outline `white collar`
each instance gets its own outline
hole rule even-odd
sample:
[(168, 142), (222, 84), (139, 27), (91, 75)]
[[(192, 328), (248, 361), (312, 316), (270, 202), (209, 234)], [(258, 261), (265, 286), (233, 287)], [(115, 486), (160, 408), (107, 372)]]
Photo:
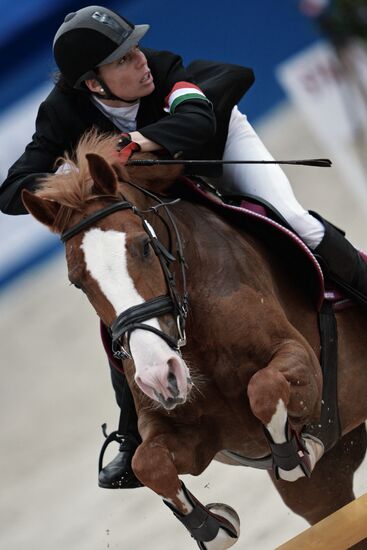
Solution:
[(107, 105), (103, 103), (100, 99), (93, 95), (91, 100), (96, 103), (98, 108), (108, 116), (111, 117), (123, 118), (129, 120), (136, 120), (136, 116), (140, 105), (140, 100), (137, 101), (137, 103), (131, 105), (118, 107), (112, 107)]

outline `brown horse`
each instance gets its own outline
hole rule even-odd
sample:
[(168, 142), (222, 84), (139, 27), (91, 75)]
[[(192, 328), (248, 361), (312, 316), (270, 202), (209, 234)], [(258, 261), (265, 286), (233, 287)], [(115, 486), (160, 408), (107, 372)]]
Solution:
[(203, 507), (183, 485), (178, 476), (187, 473), (199, 476), (214, 458), (231, 461), (222, 451), (228, 450), (251, 459), (260, 459), (269, 455), (269, 442), (276, 446), (288, 445), (290, 435), (299, 442), (297, 453), (304, 458), (292, 468), (278, 467), (270, 474), (285, 503), (312, 524), (354, 499), (353, 475), (365, 455), (366, 445), (365, 421), (367, 417), (366, 314), (357, 305), (337, 312), (339, 365), (338, 380), (338, 399), (342, 439), (325, 455), (319, 441), (300, 434), (303, 427), (317, 421), (321, 408), (322, 377), (319, 360), (320, 342), (316, 307), (293, 272), (280, 261), (272, 248), (202, 203), (185, 200), (174, 201), (165, 196), (163, 201), (126, 180), (134, 179), (161, 193), (180, 173), (171, 169), (118, 167), (113, 153), (116, 138), (89, 136), (78, 145), (75, 164), (68, 158), (70, 172), (48, 177), (37, 194), (23, 191), (23, 200), (29, 212), (52, 230), (64, 236), (70, 282), (83, 290), (103, 323), (111, 329), (115, 349), (124, 359), (124, 370), (134, 397), (142, 441), (133, 458), (133, 470), (142, 483), (160, 495), (204, 550), (224, 550), (236, 543), (239, 533), (239, 521), (235, 512), (225, 505), (215, 504)]

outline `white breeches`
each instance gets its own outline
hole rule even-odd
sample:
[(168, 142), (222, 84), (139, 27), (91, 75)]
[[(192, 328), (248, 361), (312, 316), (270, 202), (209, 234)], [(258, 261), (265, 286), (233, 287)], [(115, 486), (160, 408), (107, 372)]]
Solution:
[[(298, 202), (295, 197), (288, 179), (279, 165), (252, 165), (241, 164), (237, 165), (224, 165), (221, 183), (217, 186), (219, 190), (231, 194), (247, 194), (256, 196), (273, 205), (308, 246), (313, 250), (321, 241), (325, 230), (321, 222), (309, 214)], [(228, 135), (222, 160), (274, 160), (248, 121), (246, 116), (241, 113), (235, 106), (231, 115)]]

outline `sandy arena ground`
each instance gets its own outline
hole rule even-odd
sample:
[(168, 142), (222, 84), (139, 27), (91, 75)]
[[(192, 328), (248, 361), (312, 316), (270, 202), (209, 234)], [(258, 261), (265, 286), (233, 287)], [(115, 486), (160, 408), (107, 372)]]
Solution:
[[(118, 413), (109, 379), (107, 364), (99, 342), (98, 323), (94, 313), (82, 295), (68, 285), (63, 257), (59, 257), (12, 287), (0, 300), (1, 378), (0, 392), (1, 424), (0, 430), (1, 446), (0, 547), (9, 550), (183, 550), (196, 547), (188, 534), (156, 496), (146, 489), (126, 491), (111, 491), (98, 489), (96, 481), (98, 452), (103, 439), (99, 426), (106, 420), (110, 430), (115, 429)], [(254, 550), (272, 550), (308, 526), (306, 522), (297, 517), (284, 506), (265, 473), (244, 468), (214, 464), (199, 478), (184, 476), (186, 484), (203, 503), (216, 501), (224, 502), (236, 508), (242, 522), (242, 535), (236, 548)], [(353, 242), (367, 249), (367, 237), (364, 231), (365, 203), (350, 196), (346, 182), (342, 182), (336, 169), (292, 168), (287, 171), (300, 202), (324, 215), (347, 230)], [(294, 113), (289, 111), (281, 113), (268, 125), (261, 127), (261, 133), (274, 156), (294, 158), (326, 156)], [(366, 460), (357, 474), (355, 486), (358, 495), (367, 491)]]

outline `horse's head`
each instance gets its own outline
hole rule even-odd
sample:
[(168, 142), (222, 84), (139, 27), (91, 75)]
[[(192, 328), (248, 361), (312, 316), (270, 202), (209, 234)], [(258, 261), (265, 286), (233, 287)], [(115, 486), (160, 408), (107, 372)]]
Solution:
[(77, 149), (75, 164), (66, 156), (70, 169), (67, 173), (49, 176), (35, 194), (23, 190), (23, 202), (30, 213), (53, 231), (61, 234), (65, 244), (69, 278), (72, 284), (83, 290), (102, 321), (111, 330), (117, 352), (121, 357), (121, 346), (128, 347), (135, 366), (135, 380), (140, 389), (147, 395), (169, 409), (185, 401), (191, 385), (188, 369), (179, 352), (184, 330), (185, 305), (169, 287), (171, 255), (158, 239), (152, 226), (145, 218), (151, 200), (142, 193), (129, 185), (120, 183), (110, 162), (106, 161), (105, 149), (113, 149), (111, 138), (94, 142), (91, 153), (91, 144), (85, 139)]

